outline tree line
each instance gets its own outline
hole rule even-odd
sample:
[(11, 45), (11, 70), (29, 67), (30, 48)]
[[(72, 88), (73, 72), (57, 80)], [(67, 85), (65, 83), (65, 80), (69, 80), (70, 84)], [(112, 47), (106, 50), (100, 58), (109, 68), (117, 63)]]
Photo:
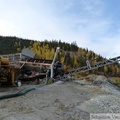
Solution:
[[(90, 64), (94, 64), (98, 62), (102, 61), (106, 58), (104, 58), (100, 55), (97, 54), (93, 51), (89, 50), (86, 48), (81, 48), (77, 45), (76, 41), (73, 41), (70, 45), (70, 43), (63, 42), (60, 40), (53, 40), (49, 41), (47, 40), (41, 41), (25, 39), (20, 38), (16, 37), (10, 37), (12, 36), (6, 37), (0, 36), (0, 54), (9, 54), (21, 52), (22, 49), (24, 48), (28, 48), (36, 53), (36, 58), (45, 59), (47, 59), (52, 60), (53, 58), (57, 47), (60, 47), (60, 52), (58, 53), (57, 60), (61, 62), (63, 65), (63, 69), (67, 71), (68, 70), (70, 70), (85, 66), (86, 66), (86, 60), (89, 60), (90, 62)], [(111, 65), (102, 67), (95, 70), (93, 70), (86, 73), (88, 74), (92, 73), (96, 74), (99, 74), (107, 76), (115, 76), (120, 77), (120, 68), (118, 63)]]

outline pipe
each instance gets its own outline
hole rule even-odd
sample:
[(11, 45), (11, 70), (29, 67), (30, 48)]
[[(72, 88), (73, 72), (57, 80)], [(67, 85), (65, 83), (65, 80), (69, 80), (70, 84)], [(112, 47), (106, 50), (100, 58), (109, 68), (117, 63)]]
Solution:
[(5, 99), (16, 97), (24, 95), (31, 91), (36, 89), (37, 88), (43, 87), (44, 86), (48, 84), (48, 79), (47, 79), (49, 71), (47, 71), (46, 74), (46, 82), (44, 84), (36, 85), (32, 87), (24, 89), (21, 90), (16, 93), (7, 94), (3, 95), (0, 96), (0, 100)]
[(31, 91), (36, 89), (37, 88), (42, 87), (46, 84), (42, 85), (41, 85), (28, 88), (22, 90), (17, 92), (17, 93), (8, 94), (0, 96), (0, 100), (3, 99), (11, 98), (21, 96), (26, 94)]

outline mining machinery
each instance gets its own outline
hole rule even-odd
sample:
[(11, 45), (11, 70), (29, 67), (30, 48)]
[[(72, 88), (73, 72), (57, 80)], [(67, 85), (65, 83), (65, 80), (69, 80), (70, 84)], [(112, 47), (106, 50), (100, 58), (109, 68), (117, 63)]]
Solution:
[(0, 58), (0, 85), (5, 84), (3, 83), (7, 83), (9, 85), (14, 85), (18, 78), (20, 73), (20, 68), (14, 65), (10, 64), (9, 59), (7, 58)]
[(20, 84), (21, 86), (20, 81), (24, 80), (28, 80), (42, 79), (48, 77), (54, 80), (57, 79), (65, 79), (69, 76), (73, 75), (77, 73), (81, 73), (96, 69), (100, 67), (101, 67), (112, 64), (117, 63), (119, 63), (120, 59), (120, 56), (113, 58), (104, 60), (100, 62), (98, 62), (92, 65), (90, 63), (88, 59), (86, 62), (86, 66), (81, 67), (70, 71), (64, 72), (62, 68), (62, 64), (58, 61), (56, 61), (56, 57), (60, 49), (61, 48), (57, 47), (53, 60), (46, 60), (30, 58), (25, 60), (19, 60), (9, 61), (9, 58), (7, 58), (1, 57), (0, 62), (0, 84), (7, 83), (14, 86), (15, 85), (19, 86)]

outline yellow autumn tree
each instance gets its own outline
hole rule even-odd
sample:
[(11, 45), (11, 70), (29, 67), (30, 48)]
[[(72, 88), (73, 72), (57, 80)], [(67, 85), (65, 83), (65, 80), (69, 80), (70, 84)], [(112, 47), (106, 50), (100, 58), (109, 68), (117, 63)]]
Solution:
[(74, 56), (73, 61), (74, 59), (74, 63), (73, 63), (75, 68), (79, 67), (78, 66), (78, 64), (76, 56)]
[(108, 70), (107, 66), (104, 66), (104, 74), (106, 74)]

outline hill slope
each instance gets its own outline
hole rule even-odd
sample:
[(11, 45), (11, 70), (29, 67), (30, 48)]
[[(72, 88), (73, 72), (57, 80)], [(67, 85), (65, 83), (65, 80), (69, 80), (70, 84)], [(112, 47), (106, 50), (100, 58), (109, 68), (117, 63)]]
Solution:
[[(76, 42), (72, 42), (71, 44), (63, 42), (60, 41), (62, 40), (54, 40), (50, 41), (46, 40), (42, 41), (31, 40), (14, 37), (6, 37), (0, 36), (0, 54), (7, 54), (21, 52), (21, 50), (25, 47), (30, 49), (36, 52), (36, 58), (47, 59), (51, 59), (52, 61), (56, 48), (59, 46), (61, 50), (58, 54), (57, 59), (58, 60), (63, 63), (64, 63), (63, 67), (65, 70), (69, 69), (73, 69), (81, 67), (86, 65), (86, 60), (90, 60), (90, 63), (93, 64), (97, 62), (102, 61), (104, 58), (101, 56), (90, 50), (81, 48), (78, 47)], [(113, 76), (120, 76), (119, 64), (115, 64), (106, 67), (106, 66), (95, 70), (90, 72), (98, 74)], [(89, 73), (88, 71), (87, 75)], [(96, 58), (98, 59), (95, 59)]]

